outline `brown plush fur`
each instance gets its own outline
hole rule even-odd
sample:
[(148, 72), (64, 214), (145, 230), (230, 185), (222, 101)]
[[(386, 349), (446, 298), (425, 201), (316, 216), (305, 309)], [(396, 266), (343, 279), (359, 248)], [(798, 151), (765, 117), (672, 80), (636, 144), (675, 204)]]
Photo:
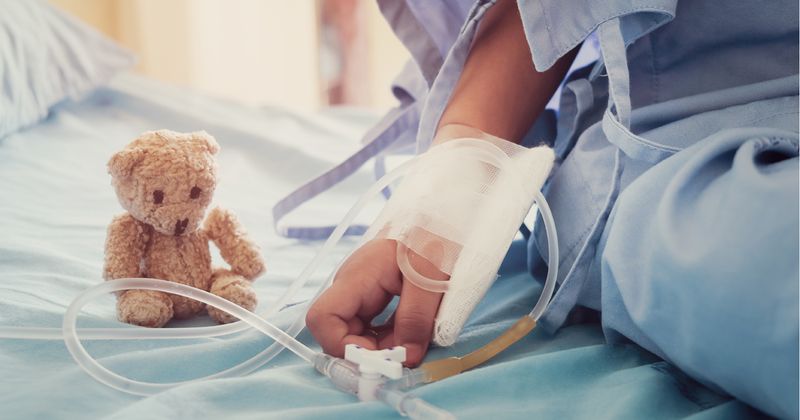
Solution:
[[(179, 133), (167, 130), (144, 133), (110, 159), (107, 166), (119, 201), (128, 212), (115, 218), (109, 226), (105, 249), (104, 278), (143, 277), (157, 278), (189, 285), (211, 292), (251, 310), (258, 304), (251, 283), (265, 268), (258, 247), (249, 240), (233, 214), (219, 208), (212, 209), (200, 227), (216, 186), (216, 164), (213, 156), (219, 149), (215, 140), (205, 132)], [(120, 321), (148, 327), (161, 327), (172, 318), (188, 318), (201, 311), (205, 305), (190, 299), (155, 291), (130, 290), (119, 294), (117, 302), (117, 311)], [(208, 240), (216, 244), (224, 260), (231, 266), (230, 270), (212, 269)], [(208, 307), (209, 316), (222, 323), (234, 321), (235, 317)]]

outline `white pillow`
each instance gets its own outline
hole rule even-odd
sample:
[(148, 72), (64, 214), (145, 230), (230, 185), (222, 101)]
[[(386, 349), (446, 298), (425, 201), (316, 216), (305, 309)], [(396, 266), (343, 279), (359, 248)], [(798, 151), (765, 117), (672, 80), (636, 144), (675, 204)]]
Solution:
[(41, 0), (0, 0), (0, 88), (0, 138), (20, 129), (35, 123), (46, 117), (51, 107), (67, 98), (78, 99), (107, 81), (119, 71), (131, 67), (135, 61), (133, 55), (85, 24)]

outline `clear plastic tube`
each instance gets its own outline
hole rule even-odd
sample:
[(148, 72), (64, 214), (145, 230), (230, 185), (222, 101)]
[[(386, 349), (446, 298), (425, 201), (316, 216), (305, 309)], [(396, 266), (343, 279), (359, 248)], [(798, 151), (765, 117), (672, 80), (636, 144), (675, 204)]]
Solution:
[[(317, 361), (324, 359), (325, 355), (312, 350), (288, 334), (257, 315), (225, 299), (205, 291), (181, 284), (162, 280), (143, 278), (126, 278), (114, 280), (99, 284), (87, 290), (74, 300), (65, 313), (63, 324), (64, 340), (68, 350), (78, 364), (94, 379), (113, 388), (136, 395), (150, 395), (167, 384), (155, 384), (132, 380), (119, 375), (107, 369), (95, 361), (82, 345), (78, 337), (76, 325), (78, 315), (82, 307), (94, 298), (107, 293), (133, 289), (158, 291), (178, 295), (196, 300), (224, 311), (238, 318), (250, 326), (273, 338), (281, 346), (290, 350), (310, 364), (315, 365)], [(433, 418), (447, 420), (455, 418), (452, 414), (429, 404), (418, 398), (395, 389), (390, 389), (379, 393), (379, 399), (395, 409), (402, 415), (415, 419), (426, 419)], [(351, 375), (346, 372), (337, 371), (337, 375), (326, 375), (335, 381), (343, 379), (359, 380), (357, 374)], [(353, 388), (353, 384), (349, 384), (348, 388)]]
[(453, 420), (457, 418), (449, 412), (429, 404), (423, 400), (409, 393), (402, 392), (392, 387), (379, 387), (376, 393), (379, 400), (392, 407), (399, 413), (412, 419)]
[(117, 374), (105, 368), (92, 358), (81, 343), (77, 333), (76, 322), (81, 308), (94, 298), (107, 293), (133, 289), (153, 290), (187, 297), (217, 308), (237, 317), (272, 338), (283, 347), (287, 348), (308, 362), (313, 363), (317, 353), (283, 331), (257, 315), (225, 299), (205, 291), (181, 284), (162, 280), (142, 278), (127, 278), (114, 280), (99, 284), (85, 291), (68, 307), (63, 320), (63, 337), (68, 350), (78, 364), (91, 376), (100, 382), (119, 390), (136, 395), (149, 395), (162, 390), (166, 386), (173, 386), (179, 384), (154, 384), (132, 380)]
[(539, 319), (547, 307), (551, 299), (555, 289), (558, 272), (559, 258), (559, 250), (556, 227), (549, 205), (543, 195), (540, 191), (536, 191), (534, 199), (536, 203), (543, 220), (547, 239), (548, 259), (548, 271), (544, 287), (536, 304), (528, 316), (535, 321)]

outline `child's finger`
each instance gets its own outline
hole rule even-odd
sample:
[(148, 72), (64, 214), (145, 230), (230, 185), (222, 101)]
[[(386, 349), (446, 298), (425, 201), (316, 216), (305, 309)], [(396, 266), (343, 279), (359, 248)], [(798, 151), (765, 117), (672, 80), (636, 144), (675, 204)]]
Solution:
[[(416, 366), (421, 362), (426, 352), (431, 339), (436, 315), (442, 297), (441, 293), (431, 292), (420, 288), (404, 277), (401, 295), (394, 321), (394, 344), (406, 347), (406, 366)], [(446, 281), (448, 276), (441, 272), (432, 264), (409, 249), (410, 262), (416, 271), (428, 278)]]

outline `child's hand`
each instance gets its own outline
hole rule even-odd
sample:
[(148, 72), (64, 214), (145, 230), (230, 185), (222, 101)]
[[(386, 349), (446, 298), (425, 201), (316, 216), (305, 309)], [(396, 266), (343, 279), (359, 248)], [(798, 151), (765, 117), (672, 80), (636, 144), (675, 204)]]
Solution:
[[(345, 344), (356, 344), (369, 349), (381, 349), (401, 345), (407, 348), (406, 366), (417, 366), (423, 359), (432, 336), (434, 321), (442, 295), (421, 289), (403, 278), (396, 261), (396, 242), (388, 239), (378, 239), (370, 241), (354, 252), (342, 266), (336, 275), (333, 283), (309, 309), (306, 319), (309, 329), (326, 353), (339, 357), (343, 357)], [(447, 276), (436, 269), (431, 264), (414, 253), (410, 251), (410, 262), (415, 269), (429, 278), (446, 280)], [(381, 313), (395, 295), (400, 295), (398, 307), (388, 322), (381, 326), (371, 326), (372, 319)]]

